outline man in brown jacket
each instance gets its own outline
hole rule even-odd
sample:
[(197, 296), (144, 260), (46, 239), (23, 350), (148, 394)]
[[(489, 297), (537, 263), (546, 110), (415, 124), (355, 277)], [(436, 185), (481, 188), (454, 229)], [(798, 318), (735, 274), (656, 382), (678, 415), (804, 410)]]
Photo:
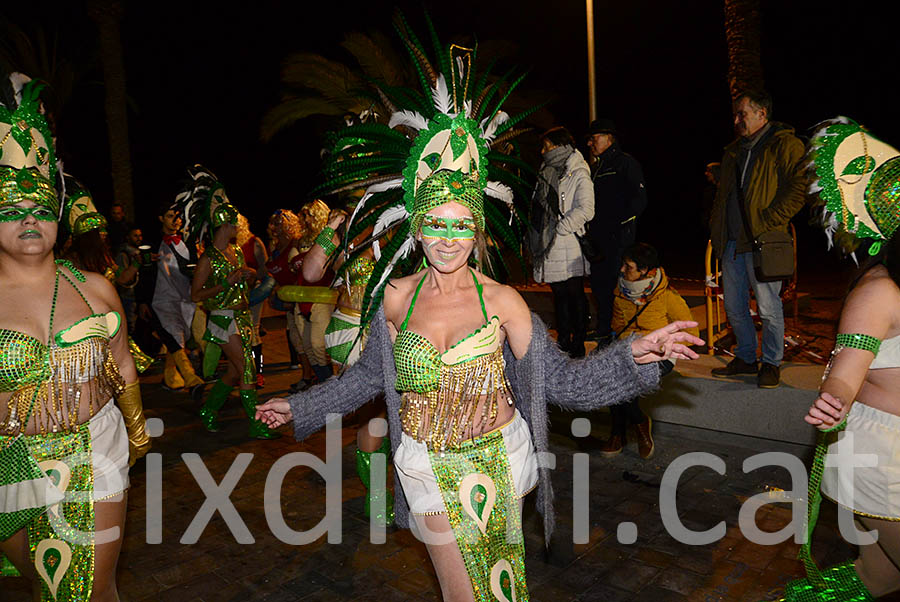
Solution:
[[(783, 355), (784, 319), (780, 296), (781, 282), (758, 282), (754, 274), (752, 246), (753, 239), (768, 231), (787, 231), (789, 222), (804, 204), (806, 183), (802, 164), (804, 145), (794, 134), (793, 128), (770, 120), (773, 102), (766, 92), (746, 92), (734, 102), (734, 119), (737, 138), (726, 147), (721, 164), (721, 180), (712, 208), (710, 220), (711, 241), (721, 264), (726, 315), (737, 339), (734, 358), (727, 366), (713, 370), (713, 376), (728, 377), (743, 374), (758, 374), (758, 387), (776, 388), (780, 381), (780, 365)], [(757, 337), (749, 307), (749, 291), (752, 287), (763, 326), (761, 365), (757, 368)]]

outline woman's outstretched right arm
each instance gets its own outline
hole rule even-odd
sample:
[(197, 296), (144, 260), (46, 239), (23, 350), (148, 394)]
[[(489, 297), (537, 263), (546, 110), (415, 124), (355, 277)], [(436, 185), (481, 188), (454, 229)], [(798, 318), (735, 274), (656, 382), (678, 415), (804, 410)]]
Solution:
[(383, 346), (389, 342), (383, 310), (379, 310), (372, 322), (367, 343), (359, 359), (339, 377), (333, 377), (318, 385), (284, 399), (274, 398), (257, 407), (256, 417), (273, 428), (293, 421), (295, 438), (299, 441), (324, 427), (327, 415), (334, 413), (345, 415), (355, 410), (384, 391), (384, 372), (382, 368)]

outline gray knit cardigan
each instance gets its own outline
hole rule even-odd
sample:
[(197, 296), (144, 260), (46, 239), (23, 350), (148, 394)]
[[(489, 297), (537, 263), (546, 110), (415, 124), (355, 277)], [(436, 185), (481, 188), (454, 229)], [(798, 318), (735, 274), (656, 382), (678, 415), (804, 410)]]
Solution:
[[(549, 472), (553, 465), (548, 459), (548, 402), (569, 410), (584, 411), (620, 403), (655, 390), (659, 381), (659, 370), (656, 363), (638, 365), (633, 360), (630, 347), (631, 338), (618, 342), (587, 358), (573, 360), (558, 349), (540, 318), (532, 313), (532, 337), (526, 354), (517, 361), (507, 343), (504, 348), (507, 374), (518, 410), (529, 425), (538, 457), (539, 477), (537, 508), (544, 520), (545, 541), (549, 543), (554, 527), (553, 494)], [(401, 441), (400, 395), (394, 388), (396, 377), (392, 346), (383, 309), (381, 307), (372, 321), (366, 346), (358, 361), (341, 375), (288, 398), (293, 416), (295, 438), (300, 441), (323, 427), (328, 413), (346, 415), (383, 393), (386, 400), (392, 452), (396, 453)], [(409, 528), (408, 505), (399, 482), (395, 475), (395, 520), (399, 527)]]

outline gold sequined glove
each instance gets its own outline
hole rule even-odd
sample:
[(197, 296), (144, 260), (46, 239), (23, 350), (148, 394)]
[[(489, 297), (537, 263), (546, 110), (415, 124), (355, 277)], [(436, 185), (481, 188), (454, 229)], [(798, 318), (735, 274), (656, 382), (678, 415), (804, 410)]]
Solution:
[(126, 385), (124, 391), (118, 396), (117, 401), (123, 416), (129, 440), (129, 467), (148, 452), (151, 446), (151, 441), (145, 430), (145, 418), (143, 410), (139, 382), (134, 382)]

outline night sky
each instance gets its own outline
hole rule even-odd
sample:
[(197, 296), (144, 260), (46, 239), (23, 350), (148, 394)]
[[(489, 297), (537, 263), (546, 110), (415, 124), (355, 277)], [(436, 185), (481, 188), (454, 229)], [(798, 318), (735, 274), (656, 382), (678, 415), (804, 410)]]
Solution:
[[(278, 207), (299, 207), (316, 181), (321, 134), (332, 122), (314, 118), (283, 132), (267, 145), (258, 141), (261, 116), (278, 101), (280, 63), (291, 51), (311, 51), (352, 63), (339, 44), (345, 31), (381, 30), (397, 41), (390, 24), (392, 6), (400, 6), (421, 37), (425, 31), (420, 2), (280, 2), (257, 0), (237, 9), (220, 2), (127, 2), (122, 31), (130, 106), (130, 136), (139, 222), (155, 231), (155, 207), (175, 194), (186, 165), (203, 162), (223, 180), (234, 203), (250, 216), (255, 230), (262, 232), (266, 217)], [(651, 205), (639, 223), (639, 238), (658, 246), (675, 275), (700, 277), (707, 234), (698, 215), (705, 163), (720, 159), (722, 147), (732, 139), (722, 2), (596, 1), (595, 6), (599, 114), (616, 120), (624, 148), (643, 163)], [(892, 82), (900, 48), (890, 30), (890, 20), (861, 10), (860, 2), (775, 1), (763, 1), (763, 65), (767, 86), (775, 99), (774, 119), (791, 124), (804, 136), (817, 121), (843, 113), (856, 119), (885, 140), (900, 145), (900, 127)], [(500, 0), (487, 2), (426, 3), (443, 40), (474, 33), (481, 40), (506, 40), (515, 46), (513, 61), (530, 72), (523, 85), (529, 98), (551, 101), (534, 126), (565, 125), (581, 140), (588, 124), (586, 38), (583, 1), (528, 2)], [(59, 120), (68, 171), (83, 180), (93, 192), (101, 211), (109, 207), (112, 194), (96, 31), (79, 0), (52, 5), (14, 7), (5, 1), (0, 14), (31, 31), (39, 19), (47, 32), (59, 35), (59, 54), (82, 66), (83, 74)], [(807, 211), (798, 216), (801, 269), (837, 265), (837, 256), (825, 254), (825, 235), (806, 225)], [(534, 136), (524, 139), (526, 153), (534, 153)]]

